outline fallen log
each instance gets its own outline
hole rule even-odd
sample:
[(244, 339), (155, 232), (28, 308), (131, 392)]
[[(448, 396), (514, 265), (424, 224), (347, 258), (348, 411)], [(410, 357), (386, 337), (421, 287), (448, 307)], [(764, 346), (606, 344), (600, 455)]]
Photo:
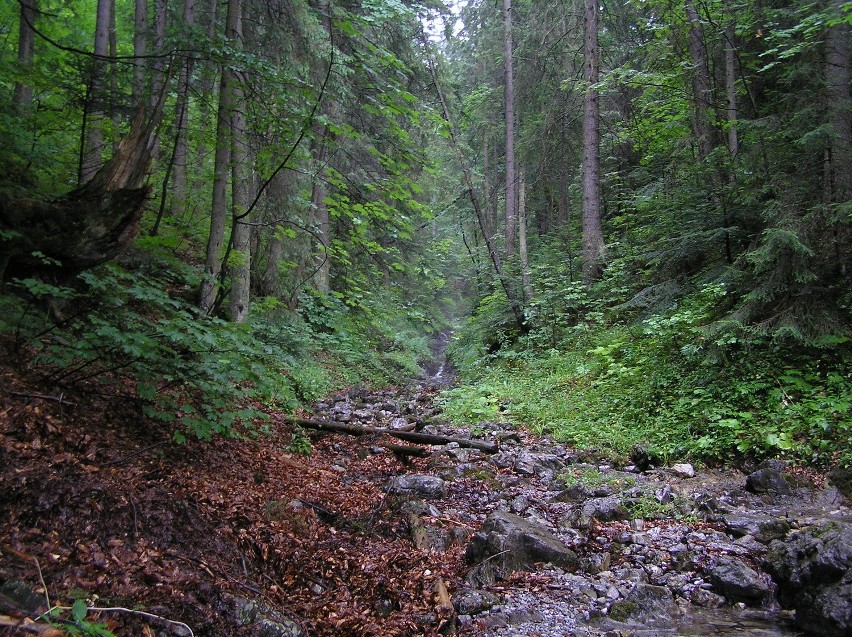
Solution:
[(496, 453), (499, 448), (497, 443), (422, 433), (423, 432), (412, 432), (338, 423), (327, 421), (312, 420), (294, 417), (285, 417), (284, 421), (289, 423), (316, 430), (344, 433), (351, 435), (384, 434), (409, 442), (432, 445), (444, 445), (456, 442), (460, 447), (476, 449), (488, 453)]

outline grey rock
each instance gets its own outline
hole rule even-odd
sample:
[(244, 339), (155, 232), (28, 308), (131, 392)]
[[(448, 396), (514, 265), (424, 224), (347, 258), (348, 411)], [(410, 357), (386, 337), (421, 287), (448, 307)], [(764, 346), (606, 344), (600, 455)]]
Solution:
[(234, 598), (233, 602), (236, 614), (236, 622), (239, 627), (249, 626), (251, 635), (258, 637), (307, 637), (300, 625), (282, 612), (271, 607), (262, 601), (239, 598)]
[(806, 630), (828, 637), (838, 637), (852, 634), (852, 523), (831, 523), (817, 527), (809, 527), (791, 535), (783, 541), (777, 540), (772, 543), (763, 565), (779, 584), (779, 598), (782, 605), (795, 608), (797, 623)]
[(444, 497), (446, 490), (446, 484), (444, 480), (435, 476), (418, 474), (411, 474), (409, 475), (399, 476), (393, 479), (390, 484), (389, 491), (395, 494), (436, 499)]
[(555, 501), (560, 502), (581, 502), (591, 498), (594, 496), (593, 491), (587, 486), (581, 483), (576, 483), (557, 494), (554, 498)]
[(528, 569), (538, 562), (548, 562), (558, 566), (569, 567), (578, 565), (577, 555), (546, 528), (511, 513), (498, 511), (491, 514), (486, 520), (480, 532), (475, 534), (466, 548), (465, 557), (469, 564), (488, 565), (496, 570), (492, 573), (479, 572), (474, 577), (484, 576), (486, 581), (495, 577), (501, 577), (511, 571)]
[(453, 596), (453, 606), (459, 615), (475, 615), (490, 609), (498, 603), (499, 599), (493, 594), (487, 591), (476, 589), (466, 588), (461, 590)]
[(585, 502), (582, 506), (578, 525), (584, 528), (589, 525), (592, 519), (603, 521), (609, 521), (627, 519), (628, 512), (617, 495), (601, 498), (594, 498)]
[(769, 578), (757, 572), (740, 559), (730, 556), (722, 556), (708, 572), (712, 586), (727, 599), (733, 602), (740, 602), (753, 603), (762, 601), (772, 594), (773, 588)]
[(791, 487), (780, 471), (774, 468), (768, 467), (758, 470), (746, 477), (746, 489), (752, 493), (763, 494), (788, 495), (792, 493)]
[(688, 478), (695, 477), (695, 470), (692, 464), (686, 463), (680, 463), (672, 465), (671, 470), (673, 474), (679, 477)]
[(766, 515), (754, 514), (735, 513), (724, 516), (724, 520), (727, 532), (736, 537), (750, 535), (757, 541), (765, 544), (777, 539), (784, 538), (790, 530), (790, 524), (784, 519)]

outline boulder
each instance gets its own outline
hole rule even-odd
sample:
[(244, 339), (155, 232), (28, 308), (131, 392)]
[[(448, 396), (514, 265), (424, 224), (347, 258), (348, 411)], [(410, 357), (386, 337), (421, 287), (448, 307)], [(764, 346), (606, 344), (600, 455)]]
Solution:
[(506, 511), (496, 511), (487, 518), (481, 530), (473, 536), (466, 549), (465, 556), (468, 563), (477, 565), (471, 581), (488, 583), (513, 571), (531, 568), (536, 562), (548, 562), (557, 566), (568, 567), (577, 566), (578, 556), (546, 528)]
[(438, 477), (430, 475), (414, 474), (395, 477), (391, 482), (389, 489), (392, 494), (426, 498), (429, 499), (438, 499), (444, 497), (446, 490), (446, 485), (444, 480)]
[(805, 630), (828, 637), (835, 637), (852, 634), (852, 523), (831, 523), (816, 527), (809, 527), (793, 534), (784, 541), (777, 540), (772, 543), (763, 565), (779, 585), (779, 597), (783, 606), (795, 608), (797, 621)]
[(746, 489), (753, 493), (760, 494), (788, 495), (792, 493), (792, 489), (782, 473), (778, 469), (771, 467), (767, 467), (758, 470), (746, 477)]
[(756, 571), (740, 559), (730, 556), (722, 556), (708, 572), (711, 583), (715, 589), (731, 602), (743, 602), (751, 604), (758, 603), (768, 598), (774, 589), (768, 577)]

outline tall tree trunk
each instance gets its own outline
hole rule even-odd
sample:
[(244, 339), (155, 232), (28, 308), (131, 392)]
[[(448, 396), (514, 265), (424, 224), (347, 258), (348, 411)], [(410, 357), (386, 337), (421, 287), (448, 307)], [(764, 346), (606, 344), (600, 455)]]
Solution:
[[(36, 20), (37, 10), (37, 0), (22, 0), (20, 7), (19, 36), (18, 43), (18, 59), (20, 67), (24, 71), (32, 66), (34, 57), (35, 35), (33, 29)], [(20, 113), (25, 113), (31, 111), (33, 98), (33, 89), (28, 83), (19, 81), (14, 84), (13, 105), (16, 111)]]
[(98, 0), (97, 9), (94, 48), (95, 57), (91, 62), (91, 69), (86, 108), (86, 131), (85, 144), (80, 169), (80, 183), (88, 182), (100, 168), (104, 141), (103, 128), (105, 113), (105, 100), (107, 65), (105, 59), (109, 52), (109, 34), (112, 14), (114, 10), (114, 0)]
[(584, 99), (583, 126), (583, 200), (582, 225), (583, 253), (583, 281), (588, 284), (598, 279), (602, 274), (605, 257), (601, 218), (600, 161), (599, 100), (597, 85), (599, 78), (598, 26), (598, 0), (585, 0), (584, 33), (584, 77), (586, 88)]
[[(848, 202), (852, 197), (852, 99), (850, 95), (850, 26), (846, 24), (838, 24), (829, 28), (826, 39), (826, 68), (825, 72), (831, 134), (830, 151), (830, 170), (829, 179), (831, 195), (830, 201), (836, 203)], [(842, 0), (833, 0), (833, 4), (839, 9), (843, 4)]]
[(327, 139), (329, 132), (325, 126), (321, 135), (316, 142), (319, 148), (316, 158), (317, 162), (317, 171), (313, 179), (311, 201), (313, 224), (317, 234), (318, 243), (315, 247), (318, 252), (316, 258), (316, 270), (313, 276), (313, 281), (317, 290), (325, 295), (330, 289), (330, 268), (329, 249), (331, 237), (331, 230), (328, 207), (325, 201), (327, 195), (324, 178), (325, 169), (330, 153)]
[(219, 100), (217, 116), (217, 127), (210, 231), (208, 239), (204, 277), (201, 284), (199, 306), (206, 312), (210, 312), (215, 304), (219, 289), (219, 278), (221, 270), (226, 223), (228, 182), (231, 157), (231, 113), (234, 103), (234, 85), (236, 81), (235, 75), (229, 64), (223, 63), (219, 91)]
[(518, 171), (518, 219), (519, 251), (522, 285), (526, 303), (532, 298), (533, 292), (530, 277), (528, 258), (527, 233), (526, 185), (526, 172), (525, 167), (521, 164)]
[[(843, 204), (852, 200), (852, 96), (850, 96), (850, 26), (846, 24), (838, 24), (829, 28), (826, 39), (826, 68), (825, 73), (831, 138), (825, 179), (826, 183), (826, 203)], [(848, 226), (841, 222), (835, 222), (835, 257), (838, 271), (844, 276), (848, 276), (849, 233)], [(832, 5), (842, 12), (843, 0), (833, 0)]]
[[(178, 92), (175, 109), (175, 118), (173, 127), (175, 137), (173, 153), (173, 185), (171, 209), (172, 215), (177, 218), (182, 217), (185, 211), (186, 195), (186, 167), (188, 140), (187, 140), (189, 116), (189, 88), (192, 65), (191, 57), (186, 57), (182, 62), (178, 79)], [(195, 22), (196, 0), (185, 0), (182, 26), (187, 37)]]
[(147, 53), (148, 27), (148, 0), (135, 0), (134, 11), (134, 57), (134, 70), (131, 99), (134, 107), (139, 107), (145, 96), (147, 81), (146, 66), (143, 57)]
[(728, 15), (728, 19), (725, 31), (725, 69), (727, 105), (726, 111), (728, 128), (728, 149), (731, 157), (736, 159), (739, 149), (738, 130), (737, 126), (738, 114), (736, 83), (736, 63), (735, 22), (730, 5), (730, 0), (726, 0), (725, 4)]
[(693, 0), (685, 0), (685, 8), (687, 20), (690, 24), (689, 39), (689, 51), (692, 68), (691, 78), (694, 98), (693, 131), (698, 145), (699, 159), (704, 159), (709, 156), (715, 145), (714, 134), (709, 115), (713, 104), (709, 70), (702, 28), (699, 16), (693, 4)]
[[(231, 116), (232, 154), (231, 158), (232, 204), (233, 219), (232, 228), (232, 252), (234, 264), (230, 271), (232, 281), (229, 302), (229, 318), (234, 322), (243, 322), (248, 318), (251, 282), (251, 227), (246, 216), (252, 197), (252, 164), (247, 143), (247, 131), (245, 111), (243, 106), (244, 94), (241, 84), (236, 74), (231, 88), (234, 101)], [(241, 0), (229, 0), (226, 27), (226, 36), (239, 49), (243, 42)]]
[(284, 247), (281, 221), (286, 215), (285, 211), (291, 207), (291, 198), (295, 193), (298, 187), (294, 172), (289, 170), (282, 170), (273, 179), (268, 188), (269, 210), (269, 219), (271, 223), (269, 240), (266, 245), (266, 256), (265, 267), (261, 283), (261, 290), (264, 295), (281, 298), (282, 290), (280, 264), (282, 260)]
[(508, 257), (515, 253), (515, 245), (517, 237), (517, 184), (515, 150), (514, 74), (513, 67), (512, 0), (503, 0), (504, 42), (504, 69), (505, 81), (504, 90), (505, 112), (505, 252)]

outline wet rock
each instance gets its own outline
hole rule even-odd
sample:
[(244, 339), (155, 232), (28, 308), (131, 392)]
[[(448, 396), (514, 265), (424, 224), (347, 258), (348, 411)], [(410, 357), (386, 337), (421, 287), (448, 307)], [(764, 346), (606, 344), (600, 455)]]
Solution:
[(704, 588), (697, 588), (692, 595), (692, 602), (698, 606), (711, 609), (718, 608), (725, 605), (726, 601), (724, 597)]
[[(620, 611), (635, 622), (648, 625), (669, 621), (677, 612), (672, 593), (668, 588), (639, 582), (624, 598), (621, 602), (617, 603), (621, 605)], [(613, 610), (611, 606), (609, 614), (611, 618), (616, 619), (613, 615)]]
[(399, 476), (393, 479), (390, 484), (389, 491), (398, 495), (403, 495), (433, 499), (444, 498), (446, 491), (446, 484), (444, 480), (435, 476), (419, 474), (411, 474), (409, 475)]
[(852, 634), (852, 523), (832, 523), (823, 526), (806, 528), (783, 541), (777, 540), (773, 542), (765, 559), (764, 566), (778, 583), (781, 605), (795, 608), (797, 621), (804, 629), (829, 637)]
[(487, 591), (477, 589), (465, 588), (456, 593), (453, 598), (453, 605), (456, 611), (460, 615), (475, 615), (490, 609), (498, 603), (499, 599), (493, 594)]
[(733, 602), (757, 603), (767, 598), (772, 592), (773, 588), (768, 578), (753, 569), (740, 559), (730, 556), (722, 556), (708, 572), (712, 586), (727, 599)]
[(752, 493), (759, 494), (789, 495), (792, 491), (791, 487), (783, 475), (777, 468), (767, 467), (758, 470), (746, 477), (746, 489)]
[(475, 534), (468, 545), (464, 556), (468, 563), (496, 569), (493, 573), (479, 572), (473, 575), (474, 580), (483, 576), (485, 581), (501, 577), (514, 570), (528, 569), (538, 562), (548, 562), (558, 566), (570, 567), (578, 564), (577, 555), (546, 528), (513, 514), (503, 511), (498, 511), (491, 514), (486, 520), (480, 532)]
[(726, 526), (726, 531), (737, 538), (749, 535), (759, 542), (766, 544), (776, 539), (783, 539), (790, 530), (790, 524), (784, 519), (766, 515), (746, 513), (737, 513), (724, 516), (723, 520)]

